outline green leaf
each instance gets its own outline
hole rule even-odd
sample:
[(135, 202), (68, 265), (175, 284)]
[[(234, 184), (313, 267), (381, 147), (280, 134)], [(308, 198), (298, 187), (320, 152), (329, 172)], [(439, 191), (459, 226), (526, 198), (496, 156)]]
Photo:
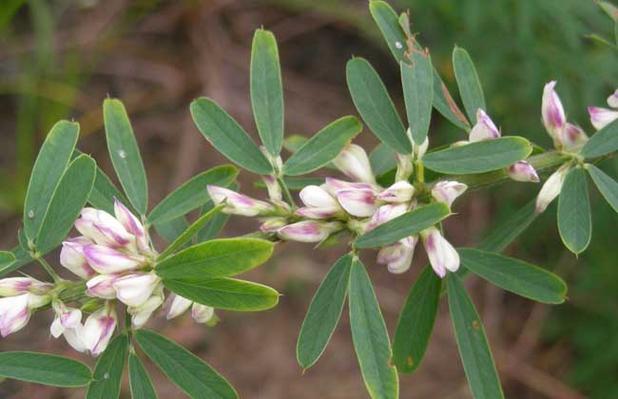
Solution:
[(376, 176), (381, 176), (392, 170), (397, 167), (396, 160), (396, 152), (391, 149), (387, 146), (380, 142), (369, 155), (370, 162), (372, 171), (374, 172)]
[(250, 82), (251, 102), (255, 121), (259, 135), (264, 145), (271, 155), (278, 156), (282, 146), (284, 133), (284, 107), (282, 81), (277, 43), (274, 35), (269, 31), (262, 29), (257, 29), (253, 38), (250, 69)]
[(163, 282), (166, 287), (177, 294), (199, 303), (220, 309), (236, 311), (258, 311), (270, 309), (277, 305), (279, 297), (279, 293), (273, 289), (264, 285), (247, 281), (228, 278), (212, 278), (199, 280), (185, 279), (163, 279)]
[(206, 363), (183, 347), (151, 330), (139, 329), (135, 334), (135, 338), (141, 348), (168, 378), (192, 399), (237, 399), (238, 395), (232, 386), (218, 373)]
[(398, 376), (396, 368), (391, 363), (392, 352), (385, 323), (370, 279), (363, 264), (358, 259), (354, 259), (351, 271), (349, 293), (349, 301), (350, 323), (354, 347), (359, 363), (365, 385), (372, 399), (393, 399), (398, 398), (399, 392)]
[(207, 190), (207, 185), (227, 186), (232, 183), (238, 174), (238, 170), (232, 165), (226, 165), (213, 168), (196, 175), (176, 189), (160, 202), (151, 212), (148, 217), (149, 223), (154, 224), (162, 223), (185, 215), (193, 210), (205, 205), (210, 199)]
[(275, 245), (270, 241), (253, 238), (229, 238), (225, 239), (216, 239), (195, 245), (165, 259), (156, 265), (156, 273), (163, 279), (193, 279), (227, 277), (236, 275), (252, 269), (260, 265), (270, 258)]
[(476, 124), (476, 113), (479, 108), (486, 111), (485, 101), (481, 84), (476, 69), (472, 60), (468, 53), (465, 49), (456, 46), (453, 51), (452, 58), (453, 66), (455, 75), (461, 98), (468, 117), (472, 124)]
[(427, 348), (437, 314), (441, 289), (441, 279), (434, 273), (432, 268), (427, 265), (411, 289), (401, 312), (394, 337), (393, 350), (393, 361), (399, 372), (410, 373), (417, 369), (421, 362)]
[(581, 167), (577, 167), (569, 171), (564, 181), (558, 201), (558, 212), (557, 216), (559, 232), (563, 242), (570, 251), (576, 254), (583, 252), (588, 246), (591, 240), (592, 230), (591, 212), (585, 171)]
[(535, 210), (536, 199), (533, 199), (521, 209), (516, 212), (511, 214), (504, 222), (492, 229), (485, 239), (479, 244), (480, 249), (493, 252), (500, 252), (507, 248), (522, 232), (526, 230), (539, 215)]
[(156, 399), (157, 395), (155, 391), (150, 378), (140, 359), (134, 354), (129, 354), (128, 362), (129, 374), (129, 382), (132, 399)]
[(145, 215), (148, 207), (148, 190), (146, 174), (136, 139), (126, 109), (120, 100), (107, 98), (103, 104), (103, 112), (108, 151), (115, 171), (130, 203), (140, 215)]
[(495, 285), (503, 289), (536, 301), (549, 304), (559, 304), (565, 301), (567, 289), (565, 282), (558, 276), (542, 268), (520, 260), (494, 253), (472, 248), (462, 248), (457, 250), (461, 258), (461, 262), (464, 267)]
[(93, 380), (90, 384), (87, 391), (86, 399), (115, 399), (119, 398), (123, 372), (127, 355), (129, 342), (127, 335), (123, 334), (114, 338), (98, 360), (95, 367)]
[(283, 169), (284, 174), (294, 176), (305, 174), (318, 169), (326, 165), (339, 155), (345, 146), (362, 130), (362, 126), (356, 117), (350, 116), (345, 116), (329, 124), (313, 136), (300, 147), (285, 163)]
[(7, 251), (0, 251), (0, 271), (9, 266), (13, 263), (16, 259), (15, 255), (11, 252)]
[[(196, 242), (200, 242), (210, 240), (216, 238), (219, 234), (229, 219), (230, 215), (217, 211), (213, 216), (208, 219), (209, 220), (196, 234)], [(210, 212), (214, 208), (205, 206), (202, 215), (200, 219)], [(199, 218), (198, 220), (193, 224), (197, 224), (199, 222)]]
[(191, 103), (190, 109), (194, 122), (200, 131), (204, 136), (215, 148), (229, 159), (245, 169), (258, 174), (270, 174), (272, 171), (272, 167), (267, 159), (240, 125), (227, 113), (222, 109), (212, 100), (206, 97), (202, 97), (195, 100)]
[(401, 62), (401, 75), (407, 118), (412, 134), (412, 138), (416, 144), (420, 145), (426, 140), (430, 124), (432, 110), (433, 94), (433, 68), (429, 54), (423, 51), (412, 51), (412, 65)]
[(376, 136), (383, 142), (397, 152), (404, 154), (412, 153), (411, 141), (406, 134), (406, 130), (384, 85), (379, 76), (367, 60), (360, 58), (353, 58), (347, 62), (346, 72), (348, 87), (354, 103), (362, 118)]
[(103, 210), (111, 214), (114, 214), (114, 199), (117, 199), (127, 206), (132, 207), (123, 195), (112, 182), (110, 178), (97, 166), (96, 173), (96, 177), (88, 201), (93, 207)]
[(397, 15), (390, 5), (386, 1), (371, 0), (369, 6), (370, 12), (374, 20), (378, 26), (394, 58), (399, 62), (405, 59), (405, 55), (407, 50), (407, 38), (399, 23), (399, 20)]
[(580, 153), (584, 158), (589, 159), (598, 157), (609, 154), (618, 150), (618, 118), (592, 135), (582, 149)]
[(96, 165), (94, 160), (86, 155), (82, 155), (73, 160), (59, 182), (50, 201), (47, 211), (41, 223), (40, 229), (35, 240), (36, 249), (43, 255), (58, 246), (68, 234), (87, 201), (93, 186), (96, 174)]
[(79, 124), (61, 120), (52, 127), (40, 150), (32, 171), (26, 195), (24, 207), (24, 217), (23, 222), (25, 235), (30, 239), (34, 240), (39, 232), (41, 224), (49, 206), (53, 194), (69, 162), (79, 135)]
[(433, 106), (440, 114), (457, 127), (466, 131), (470, 129), (470, 125), (464, 114), (462, 112), (455, 101), (435, 68), (434, 69), (434, 81), (433, 88), (434, 92), (433, 97)]
[(475, 399), (496, 399), (505, 398), (502, 389), (482, 323), (479, 316), (460, 279), (455, 273), (449, 273), (447, 279), (447, 287), (449, 307), (457, 344), (471, 392)]
[(3, 255), (7, 252), (2, 251), (0, 254), (2, 254), (0, 264), (0, 277), (1, 277), (21, 268), (31, 262), (32, 262), (32, 258), (27, 250), (18, 245), (10, 254), (15, 258), (12, 261), (8, 262), (10, 255)]
[(82, 363), (71, 359), (55, 355), (30, 352), (0, 352), (0, 376), (2, 377), (35, 383), (60, 387), (79, 387), (87, 385), (91, 381), (92, 375), (90, 369)]
[(532, 147), (528, 140), (521, 137), (510, 136), (491, 140), (487, 140), (449, 148), (429, 153), (424, 156), (423, 161), (426, 167), (434, 171), (447, 174), (473, 174), (487, 172), (503, 168), (528, 157), (532, 151)]
[(609, 2), (603, 1), (597, 1), (597, 5), (615, 22), (618, 22), (618, 7), (613, 4)]
[(220, 212), (224, 205), (221, 205), (216, 208), (212, 209), (208, 212), (202, 215), (182, 232), (178, 236), (160, 255), (158, 259), (165, 259), (190, 241), (210, 220)]
[(592, 178), (596, 186), (601, 193), (605, 199), (611, 206), (615, 212), (618, 212), (618, 183), (612, 178), (603, 172), (602, 170), (591, 164), (587, 164), (585, 167)]
[(307, 369), (313, 366), (323, 353), (340, 319), (348, 290), (350, 274), (353, 256), (348, 254), (338, 260), (321, 283), (312, 300), (302, 325), (297, 343), (296, 352), (298, 362), (303, 369)]
[(450, 210), (446, 204), (436, 202), (431, 204), (422, 206), (417, 208), (391, 220), (362, 235), (356, 240), (355, 245), (358, 248), (376, 248), (393, 243), (405, 237), (416, 234), (425, 229), (434, 225), (450, 215)]
[(178, 239), (189, 227), (189, 223), (186, 218), (183, 216), (166, 222), (155, 224), (154, 226), (158, 234), (163, 238), (169, 243), (171, 243)]

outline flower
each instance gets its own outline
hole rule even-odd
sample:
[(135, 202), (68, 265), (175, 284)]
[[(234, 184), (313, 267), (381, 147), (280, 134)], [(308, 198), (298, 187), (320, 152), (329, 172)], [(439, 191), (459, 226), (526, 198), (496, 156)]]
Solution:
[(539, 177), (536, 171), (532, 165), (526, 161), (519, 161), (512, 165), (507, 168), (507, 173), (510, 178), (516, 181), (525, 182), (534, 182), (536, 183), (540, 181)]
[(162, 305), (164, 301), (164, 296), (162, 290), (159, 292), (153, 295), (141, 304), (135, 307), (128, 307), (127, 311), (131, 316), (132, 325), (136, 328), (141, 328), (149, 319), (154, 311)]
[(47, 293), (53, 286), (52, 284), (43, 282), (30, 277), (12, 277), (8, 278), (0, 279), (0, 296), (6, 297), (20, 295), (26, 293), (30, 293), (42, 295)]
[(146, 253), (150, 253), (149, 237), (143, 225), (135, 215), (129, 211), (127, 207), (115, 198), (114, 199), (114, 213), (116, 218), (126, 230), (126, 231), (135, 236), (139, 250)]
[(378, 226), (387, 222), (405, 213), (408, 209), (408, 204), (387, 204), (380, 206), (372, 216), (369, 222), (366, 227), (366, 231), (372, 230)]
[(499, 130), (496, 126), (492, 120), (485, 112), (485, 111), (479, 108), (476, 114), (477, 121), (471, 130), (469, 134), (469, 142), (476, 142), (486, 140), (499, 138), (501, 134)]
[(81, 323), (82, 313), (79, 309), (68, 307), (63, 303), (55, 300), (52, 305), (56, 315), (50, 327), (51, 335), (55, 338), (61, 337), (59, 335), (64, 335), (65, 339), (69, 345), (79, 352), (83, 352), (87, 349), (82, 339), (83, 326)]
[(600, 130), (614, 121), (618, 118), (618, 110), (614, 110), (600, 107), (590, 106), (588, 108), (588, 112), (590, 116), (591, 123), (595, 129)]
[(117, 273), (136, 269), (145, 265), (146, 261), (144, 257), (138, 255), (130, 254), (117, 250), (113, 248), (101, 245), (90, 244), (83, 247), (83, 253), (89, 265), (98, 273), (105, 274)]
[(339, 222), (302, 221), (293, 223), (280, 228), (277, 232), (278, 236), (283, 240), (287, 240), (303, 242), (321, 242), (334, 232), (341, 229), (343, 227)]
[(372, 216), (378, 206), (376, 195), (375, 191), (370, 189), (342, 189), (337, 191), (336, 195), (339, 203), (344, 210), (351, 215), (359, 217), (368, 217)]
[(86, 320), (80, 335), (83, 343), (85, 347), (93, 356), (97, 356), (106, 349), (117, 324), (117, 315), (112, 305), (108, 302), (104, 307), (91, 314)]
[(342, 211), (336, 199), (324, 188), (313, 184), (305, 187), (300, 191), (299, 196), (305, 207), (301, 208), (296, 211), (297, 215), (313, 219), (322, 219), (335, 216)]
[(105, 299), (112, 299), (116, 298), (116, 291), (113, 286), (114, 281), (121, 276), (118, 274), (101, 274), (103, 275), (98, 275), (87, 281), (86, 286), (86, 293), (91, 296), (100, 298)]
[(128, 306), (133, 307), (139, 307), (150, 298), (153, 292), (161, 282), (161, 279), (153, 272), (148, 273), (136, 273), (125, 275), (114, 280), (112, 286), (116, 293), (116, 298)]
[(91, 208), (84, 208), (81, 212), (81, 217), (75, 221), (75, 228), (86, 238), (96, 244), (112, 248), (124, 248), (135, 249), (137, 244), (137, 240), (135, 236), (127, 231), (120, 221), (118, 221), (115, 217), (104, 211)]
[(355, 181), (372, 184), (376, 184), (374, 175), (372, 171), (369, 159), (364, 149), (356, 144), (349, 144), (333, 161), (334, 165), (344, 174)]
[(414, 194), (415, 190), (414, 186), (405, 180), (400, 180), (381, 192), (376, 196), (377, 199), (385, 202), (396, 203), (409, 202), (412, 198)]
[(553, 139), (555, 144), (560, 144), (562, 141), (562, 136), (566, 123), (566, 115), (561, 101), (555, 90), (556, 81), (549, 81), (544, 87), (542, 99), (542, 117), (545, 128)]
[(216, 205), (224, 204), (223, 212), (238, 215), (251, 217), (265, 214), (274, 210), (274, 207), (270, 204), (266, 202), (257, 200), (229, 189), (214, 185), (208, 185), (207, 188), (209, 195)]
[(92, 244), (92, 242), (85, 237), (81, 236), (68, 239), (62, 243), (62, 249), (60, 255), (60, 264), (82, 279), (87, 279), (97, 274), (96, 271), (90, 266), (83, 252), (84, 246)]
[(569, 165), (563, 165), (549, 177), (542, 187), (537, 197), (536, 204), (536, 212), (539, 213), (543, 212), (547, 207), (560, 193), (564, 180), (569, 169)]
[(583, 146), (588, 140), (588, 137), (581, 127), (578, 126), (571, 123), (567, 123), (564, 130), (563, 129), (562, 142), (563, 146), (567, 149), (572, 149)]
[(616, 89), (607, 99), (607, 104), (612, 108), (617, 108), (618, 110), (618, 89)]
[(384, 247), (378, 252), (377, 258), (377, 262), (381, 264), (386, 264), (389, 271), (394, 274), (400, 274), (408, 270), (411, 265), (416, 245), (418, 242), (418, 236), (410, 236), (398, 241), (394, 244)]
[(454, 248), (441, 234), (438, 229), (434, 227), (430, 227), (420, 233), (426, 251), (432, 267), (434, 271), (439, 277), (444, 278), (447, 271), (456, 272), (460, 265), (460, 259), (458, 253)]
[(214, 308), (206, 305), (195, 303), (188, 299), (178, 295), (174, 294), (171, 301), (170, 306), (168, 310), (167, 317), (168, 320), (179, 316), (187, 311), (192, 306), (192, 316), (197, 323), (208, 323), (214, 316)]
[(31, 310), (29, 306), (29, 302), (31, 294), (28, 293), (20, 295), (7, 297), (0, 299), (0, 334), (3, 338), (22, 329), (29, 321), (31, 314)]
[(456, 181), (445, 181), (438, 181), (433, 187), (431, 191), (432, 196), (436, 201), (445, 203), (450, 207), (456, 198), (463, 194), (467, 189), (467, 185)]

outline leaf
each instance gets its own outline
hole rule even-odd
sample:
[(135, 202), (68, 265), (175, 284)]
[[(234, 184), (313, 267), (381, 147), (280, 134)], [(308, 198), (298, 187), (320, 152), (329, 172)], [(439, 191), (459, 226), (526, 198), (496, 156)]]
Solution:
[(169, 289), (179, 295), (205, 305), (220, 309), (236, 311), (259, 311), (269, 309), (277, 305), (279, 296), (278, 292), (271, 288), (261, 284), (240, 280), (228, 278), (211, 278), (209, 279), (194, 280), (188, 279), (163, 279), (164, 285)]
[(450, 215), (450, 210), (446, 204), (436, 202), (428, 205), (421, 206), (389, 221), (362, 235), (356, 240), (355, 245), (358, 248), (375, 248), (384, 246), (395, 242), (405, 237), (416, 234), (425, 229), (434, 225)]
[[(14, 258), (12, 262), (7, 262), (10, 256), (6, 255), (1, 255), (0, 270), (0, 277), (1, 277), (19, 269), (32, 261), (32, 258), (26, 249), (19, 247), (15, 248), (11, 254)], [(0, 254), (5, 254), (6, 252), (2, 251)]]
[(476, 113), (478, 109), (487, 110), (480, 80), (473, 62), (468, 53), (465, 49), (455, 46), (452, 56), (453, 67), (461, 98), (468, 117), (472, 124), (476, 124)]
[(489, 233), (479, 246), (480, 249), (493, 252), (500, 252), (506, 249), (521, 233), (527, 229), (530, 225), (539, 215), (535, 210), (536, 199), (533, 199), (521, 209), (511, 215), (502, 223), (493, 229)]
[(271, 257), (275, 244), (266, 240), (251, 238), (228, 238), (208, 241), (190, 247), (176, 254), (165, 259), (157, 264), (155, 270), (160, 277), (166, 279), (194, 279), (227, 277), (236, 275), (252, 269), (260, 265)]
[(567, 289), (565, 282), (558, 276), (542, 268), (520, 260), (494, 253), (472, 248), (459, 248), (458, 252), (461, 258), (461, 262), (464, 267), (495, 285), (503, 289), (536, 301), (549, 304), (559, 304), (565, 301)]
[(213, 168), (203, 172), (193, 177), (175, 190), (162, 200), (151, 212), (148, 217), (149, 223), (154, 224), (162, 223), (185, 215), (193, 210), (205, 205), (210, 199), (207, 190), (207, 185), (227, 186), (232, 183), (238, 174), (238, 170), (232, 165), (225, 165)]
[(142, 349), (167, 377), (192, 399), (236, 399), (238, 395), (232, 386), (218, 373), (206, 363), (183, 347), (151, 330), (141, 329), (135, 332), (135, 339)]
[(466, 131), (470, 129), (470, 124), (460, 109), (450, 93), (447, 87), (442, 80), (436, 69), (434, 67), (434, 81), (433, 88), (434, 92), (433, 97), (433, 106), (440, 114), (457, 127)]
[(131, 206), (124, 196), (112, 182), (110, 178), (97, 166), (95, 181), (89, 197), (88, 202), (94, 207), (112, 214), (114, 213), (114, 197), (127, 206)]
[(194, 122), (200, 131), (204, 136), (215, 148), (229, 159), (245, 169), (258, 174), (270, 174), (272, 171), (272, 167), (267, 159), (240, 125), (227, 113), (222, 109), (212, 100), (206, 97), (202, 97), (195, 100), (191, 103), (190, 109)]
[(171, 243), (178, 239), (182, 234), (184, 232), (189, 228), (189, 224), (186, 218), (183, 216), (166, 222), (155, 224), (154, 226), (158, 234), (163, 238), (169, 243)]
[(558, 212), (557, 216), (559, 232), (563, 242), (570, 251), (576, 254), (583, 252), (588, 246), (591, 240), (592, 230), (591, 212), (585, 171), (581, 167), (577, 167), (569, 171), (564, 181), (558, 201)]
[(150, 378), (140, 359), (135, 354), (131, 353), (128, 358), (129, 378), (129, 382), (132, 399), (156, 399), (157, 395), (155, 391)]
[(449, 148), (429, 153), (424, 156), (423, 161), (426, 167), (434, 171), (447, 174), (471, 174), (487, 172), (503, 168), (528, 157), (532, 151), (532, 147), (528, 140), (521, 137), (510, 136), (491, 140), (487, 140)]
[(396, 168), (396, 152), (389, 147), (382, 143), (379, 143), (369, 155), (370, 162), (372, 171), (374, 172), (376, 176), (381, 176)]
[(394, 338), (393, 349), (393, 361), (399, 372), (411, 373), (420, 365), (428, 345), (436, 318), (441, 290), (441, 280), (433, 271), (432, 267), (426, 267), (412, 287), (402, 308)]
[[(229, 219), (230, 215), (217, 211), (213, 216), (209, 218), (206, 224), (197, 232), (196, 237), (196, 242), (200, 242), (210, 240), (216, 238), (219, 234)], [(202, 215), (200, 219), (210, 212), (213, 208), (205, 206)], [(197, 224), (199, 222), (199, 218), (195, 223), (193, 224)]]
[(329, 124), (313, 136), (300, 147), (286, 162), (283, 167), (284, 174), (291, 176), (296, 176), (305, 174), (318, 169), (326, 165), (338, 156), (347, 144), (362, 130), (362, 126), (356, 117), (350, 116), (345, 116)]
[(412, 138), (417, 145), (421, 145), (426, 140), (430, 124), (432, 110), (433, 94), (433, 68), (429, 54), (422, 51), (412, 51), (412, 65), (401, 62), (401, 75), (407, 118), (412, 134)]
[(412, 153), (411, 141), (406, 134), (406, 130), (384, 85), (379, 76), (367, 60), (360, 58), (353, 58), (347, 62), (346, 73), (348, 87), (354, 103), (362, 118), (374, 134), (383, 142), (397, 152), (404, 154)]
[(35, 240), (35, 245), (38, 252), (44, 254), (57, 247), (68, 234), (87, 201), (93, 186), (96, 174), (96, 165), (94, 160), (86, 155), (82, 155), (73, 160), (59, 182), (50, 201), (47, 211), (41, 223), (40, 229)]
[(123, 334), (115, 337), (100, 357), (97, 362), (95, 367), (93, 380), (88, 387), (86, 395), (86, 399), (115, 399), (119, 398), (123, 372), (127, 355), (129, 342), (127, 335)]
[(85, 386), (91, 381), (92, 375), (90, 369), (82, 363), (71, 359), (55, 355), (30, 352), (0, 352), (0, 376), (13, 379), (29, 382), (53, 386), (70, 388)]
[(108, 151), (115, 171), (130, 203), (140, 215), (145, 215), (148, 207), (148, 190), (146, 174), (136, 139), (126, 109), (120, 100), (107, 98), (103, 104), (103, 112)]
[(12, 252), (6, 251), (0, 251), (0, 271), (7, 267), (14, 262), (15, 262), (16, 258), (14, 254)]
[(61, 120), (52, 127), (41, 148), (34, 164), (26, 195), (24, 207), (24, 217), (23, 221), (25, 234), (31, 241), (35, 239), (48, 208), (54, 192), (69, 162), (79, 135), (79, 124)]
[(282, 146), (284, 133), (284, 107), (282, 81), (277, 43), (274, 35), (269, 31), (262, 29), (257, 29), (253, 38), (250, 69), (250, 82), (251, 102), (255, 121), (259, 135), (264, 145), (271, 155), (278, 156)]
[(223, 204), (202, 215), (182, 232), (178, 236), (159, 256), (158, 259), (164, 259), (175, 252), (189, 242), (214, 216), (217, 216), (223, 207)]
[(349, 300), (350, 324), (354, 346), (365, 385), (372, 399), (393, 399), (398, 398), (399, 392), (398, 376), (396, 368), (390, 364), (392, 353), (385, 323), (369, 277), (363, 264), (356, 258), (353, 262), (350, 279)]
[(580, 153), (585, 159), (589, 159), (598, 157), (609, 154), (618, 150), (618, 118), (592, 135), (582, 149)]
[(618, 212), (618, 183), (612, 178), (603, 172), (602, 170), (591, 164), (587, 164), (585, 167), (592, 178), (596, 186), (601, 193), (605, 199), (611, 206), (615, 212)]
[(312, 300), (302, 325), (297, 344), (296, 351), (298, 363), (305, 369), (312, 367), (320, 357), (328, 344), (341, 317), (348, 289), (353, 256), (348, 254), (338, 260), (321, 283)]
[(453, 273), (449, 273), (447, 279), (448, 302), (457, 344), (471, 392), (475, 399), (499, 399), (504, 397), (493, 359), (481, 320), (459, 277)]

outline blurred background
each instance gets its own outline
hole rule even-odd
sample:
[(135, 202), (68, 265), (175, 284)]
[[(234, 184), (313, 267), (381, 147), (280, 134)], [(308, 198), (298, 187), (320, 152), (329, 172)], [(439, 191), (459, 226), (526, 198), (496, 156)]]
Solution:
[[(104, 169), (112, 173), (102, 133), (101, 101), (108, 95), (121, 98), (129, 110), (147, 168), (153, 202), (159, 199), (193, 174), (225, 161), (200, 135), (190, 119), (188, 104), (195, 96), (209, 95), (227, 109), (252, 134), (256, 134), (249, 101), (249, 50), (254, 29), (263, 25), (277, 36), (283, 68), (287, 134), (310, 135), (339, 116), (355, 113), (345, 85), (345, 62), (353, 55), (367, 57), (381, 74), (398, 106), (403, 110), (398, 70), (370, 17), (366, 0), (134, 0), (1, 0), (0, 9), (0, 248), (14, 247), (27, 178), (39, 146), (50, 126), (60, 118), (76, 119), (81, 125), (81, 149), (93, 155)], [(492, 117), (505, 134), (519, 134), (547, 147), (551, 144), (539, 121), (542, 84), (555, 78), (570, 119), (591, 131), (584, 107), (590, 104), (602, 105), (618, 84), (618, 52), (587, 37), (592, 33), (608, 37), (614, 35), (612, 21), (590, 0), (391, 0), (398, 11), (409, 9), (419, 40), (431, 50), (433, 60), (449, 86), (454, 87), (449, 55), (455, 43), (467, 49), (476, 62)], [(470, 278), (467, 285), (485, 322), (507, 398), (618, 398), (618, 261), (615, 232), (617, 217), (592, 189), (594, 217), (593, 243), (578, 260), (562, 247), (555, 224), (555, 204), (507, 251), (558, 272), (569, 282), (569, 302), (557, 307), (540, 306)], [(319, 364), (303, 375), (295, 360), (295, 341), (310, 298), (332, 263), (340, 256), (344, 249), (314, 250), (308, 245), (286, 244), (268, 264), (249, 277), (277, 288), (284, 296), (276, 309), (258, 314), (219, 313), (222, 322), (213, 329), (192, 323), (189, 316), (169, 323), (158, 317), (150, 324), (194, 351), (225, 375), (245, 399), (315, 398), (342, 399), (367, 397), (358, 371), (345, 315)], [(402, 398), (470, 398), (446, 309), (443, 302), (424, 365), (413, 375), (401, 375)], [(447, 234), (456, 245), (473, 245), (494, 225), (534, 197), (538, 186), (512, 184), (466, 195), (457, 205), (460, 216), (448, 219)], [(391, 275), (368, 254), (366, 260), (391, 333), (407, 291), (425, 261), (421, 250), (411, 271), (401, 276)], [(40, 314), (23, 331), (0, 341), (0, 350), (37, 350), (77, 355), (48, 334), (51, 315)], [(0, 384), (0, 398), (82, 398), (83, 391), (66, 391), (7, 381)], [(430, 135), (433, 144), (439, 144), (462, 134), (435, 114)], [(158, 371), (151, 368), (161, 399), (181, 395)], [(223, 232), (230, 236), (252, 231), (257, 226), (234, 217)], [(244, 192), (264, 196), (253, 186), (252, 175), (240, 176)], [(367, 130), (357, 140), (369, 149), (377, 143)], [(618, 161), (610, 160), (600, 166), (612, 175), (618, 175)]]

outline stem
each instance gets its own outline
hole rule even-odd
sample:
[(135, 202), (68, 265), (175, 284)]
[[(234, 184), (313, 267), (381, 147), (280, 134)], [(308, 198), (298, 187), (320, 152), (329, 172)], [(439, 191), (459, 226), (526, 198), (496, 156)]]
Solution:
[(296, 204), (290, 191), (282, 177), (277, 177), (277, 181), (280, 186), (281, 186), (284, 196), (286, 200), (292, 207), (296, 207)]
[(49, 263), (42, 257), (37, 255), (36, 259), (47, 273), (48, 273), (55, 283), (57, 283), (62, 280), (59, 276), (53, 269)]

